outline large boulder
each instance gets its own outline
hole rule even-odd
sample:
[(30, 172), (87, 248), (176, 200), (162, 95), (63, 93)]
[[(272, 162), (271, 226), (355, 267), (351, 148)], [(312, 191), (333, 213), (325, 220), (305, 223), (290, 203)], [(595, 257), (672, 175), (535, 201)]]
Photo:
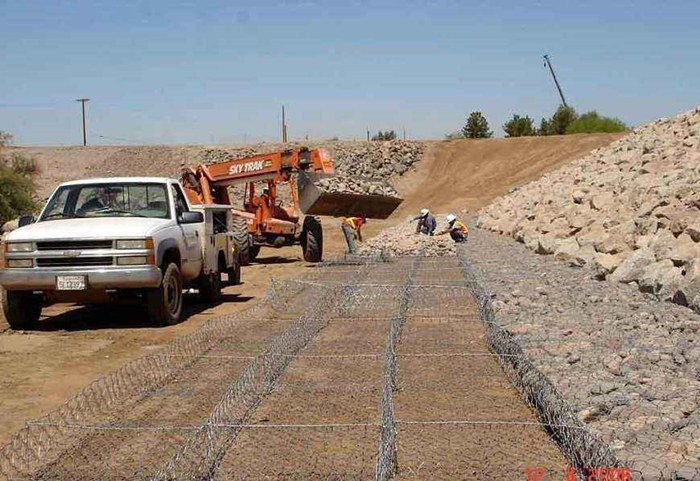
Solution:
[(554, 258), (565, 262), (573, 267), (581, 267), (590, 261), (593, 257), (595, 253), (592, 247), (584, 248), (582, 249), (574, 237), (557, 241), (554, 247)]
[(694, 242), (700, 242), (700, 219), (698, 219), (686, 227), (685, 231), (690, 237)]
[(674, 265), (670, 259), (666, 259), (648, 265), (643, 271), (638, 281), (638, 285), (642, 291), (651, 293), (656, 295), (663, 300), (673, 300), (683, 281), (682, 270)]
[(590, 264), (593, 277), (600, 280), (604, 279), (615, 271), (622, 262), (627, 258), (627, 254), (621, 254), (615, 255), (603, 253), (596, 253), (593, 257)]
[(650, 249), (638, 249), (632, 253), (632, 255), (619, 265), (619, 266), (609, 277), (609, 279), (616, 282), (629, 283), (639, 280), (643, 273), (645, 268), (656, 261), (654, 254)]

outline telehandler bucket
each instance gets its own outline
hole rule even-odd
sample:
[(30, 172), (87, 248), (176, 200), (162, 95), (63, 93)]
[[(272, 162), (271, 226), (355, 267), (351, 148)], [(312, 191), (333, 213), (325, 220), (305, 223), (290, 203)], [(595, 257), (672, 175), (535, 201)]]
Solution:
[(381, 195), (333, 192), (325, 192), (313, 183), (326, 176), (321, 174), (311, 174), (304, 172), (299, 172), (298, 179), (299, 204), (302, 212), (307, 215), (342, 217), (356, 216), (377, 219), (387, 219), (404, 200), (397, 197)]

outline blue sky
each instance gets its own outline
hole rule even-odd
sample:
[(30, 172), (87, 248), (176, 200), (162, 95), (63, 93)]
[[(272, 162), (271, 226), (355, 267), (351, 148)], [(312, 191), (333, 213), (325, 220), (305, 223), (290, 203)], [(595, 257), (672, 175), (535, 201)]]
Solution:
[(550, 55), (568, 101), (580, 112), (595, 109), (635, 125), (663, 116), (669, 116), (700, 104), (700, 2), (695, 0), (521, 1), (313, 1), (129, 1), (0, 0), (0, 129), (13, 132), (17, 145), (68, 145), (81, 143), (79, 104), (72, 99), (88, 96), (88, 143), (232, 143), (279, 139), (280, 104), (286, 104), (290, 138), (364, 138), (365, 130), (406, 129), (411, 138), (438, 138), (461, 127), (469, 111), (482, 110), (498, 136), (501, 124), (514, 113), (540, 118), (551, 114), (560, 102), (549, 73), (543, 66), (542, 53)]

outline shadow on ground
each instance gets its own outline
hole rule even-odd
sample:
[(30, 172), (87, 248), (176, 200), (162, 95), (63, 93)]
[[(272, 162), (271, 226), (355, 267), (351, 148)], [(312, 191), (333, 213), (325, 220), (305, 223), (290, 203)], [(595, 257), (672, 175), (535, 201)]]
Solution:
[[(75, 306), (56, 315), (46, 314), (35, 327), (27, 331), (54, 331), (58, 330), (73, 331), (108, 329), (132, 329), (161, 327), (150, 320), (144, 306), (138, 304), (128, 303), (118, 304), (103, 304), (84, 306)], [(189, 318), (202, 313), (223, 303), (241, 303), (249, 302), (256, 297), (230, 294), (224, 294), (219, 302), (213, 303), (206, 303), (200, 302), (197, 296), (192, 294), (186, 294), (184, 300), (182, 322), (186, 322)]]

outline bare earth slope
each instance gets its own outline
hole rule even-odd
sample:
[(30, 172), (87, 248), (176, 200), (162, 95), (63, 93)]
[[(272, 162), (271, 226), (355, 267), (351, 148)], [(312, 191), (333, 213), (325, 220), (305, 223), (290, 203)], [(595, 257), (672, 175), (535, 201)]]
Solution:
[(606, 145), (620, 138), (620, 134), (576, 135), (544, 137), (529, 137), (502, 139), (464, 140), (431, 143), (422, 162), (413, 174), (406, 175), (398, 185), (406, 199), (398, 213), (414, 212), (423, 207), (428, 207), (434, 212), (458, 211), (466, 208), (471, 211), (482, 207), (511, 188), (531, 181), (595, 149)]

